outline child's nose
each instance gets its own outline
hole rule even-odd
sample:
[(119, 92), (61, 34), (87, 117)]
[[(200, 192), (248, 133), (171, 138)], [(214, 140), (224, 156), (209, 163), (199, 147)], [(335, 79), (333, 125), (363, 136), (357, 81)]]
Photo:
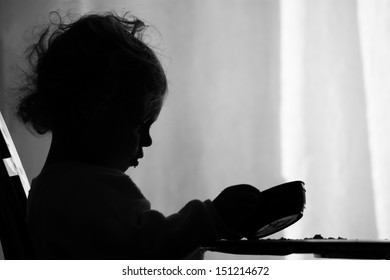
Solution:
[(142, 145), (144, 147), (148, 147), (152, 145), (152, 139), (150, 134), (149, 131), (145, 131), (142, 136), (141, 146)]

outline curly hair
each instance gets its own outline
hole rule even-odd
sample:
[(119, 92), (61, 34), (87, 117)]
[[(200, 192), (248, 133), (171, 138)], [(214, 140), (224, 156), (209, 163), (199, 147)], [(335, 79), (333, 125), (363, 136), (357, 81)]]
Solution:
[(145, 105), (141, 114), (152, 114), (161, 108), (164, 97), (167, 90), (167, 80), (162, 66), (154, 51), (143, 42), (143, 35), (147, 26), (140, 20), (127, 14), (121, 17), (113, 13), (97, 14), (87, 14), (73, 22), (65, 23), (58, 12), (51, 12), (50, 17), (50, 23), (41, 30), (36, 41), (25, 51), (29, 68), (24, 73), (23, 83), (18, 89), (20, 96), (16, 109), (17, 116), (28, 127), (41, 134), (69, 125), (82, 125), (89, 122), (94, 122), (118, 110), (128, 111), (136, 108), (141, 104)]

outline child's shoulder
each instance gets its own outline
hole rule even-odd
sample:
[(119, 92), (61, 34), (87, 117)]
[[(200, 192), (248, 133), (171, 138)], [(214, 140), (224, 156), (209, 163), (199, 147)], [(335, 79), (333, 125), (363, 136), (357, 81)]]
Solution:
[(77, 161), (65, 161), (57, 163), (44, 167), (41, 172), (37, 178), (43, 178), (62, 179), (66, 178), (69, 179), (81, 179), (87, 176), (89, 179), (109, 176), (110, 177), (129, 178), (125, 173), (118, 169), (110, 168), (102, 166), (85, 163)]
[(45, 167), (37, 177), (33, 180), (31, 190), (35, 191), (54, 192), (58, 194), (64, 194), (73, 192), (80, 193), (90, 193), (109, 192), (114, 191), (127, 192), (132, 190), (138, 192), (138, 189), (130, 178), (130, 177), (120, 170), (74, 161), (63, 162), (58, 163)]

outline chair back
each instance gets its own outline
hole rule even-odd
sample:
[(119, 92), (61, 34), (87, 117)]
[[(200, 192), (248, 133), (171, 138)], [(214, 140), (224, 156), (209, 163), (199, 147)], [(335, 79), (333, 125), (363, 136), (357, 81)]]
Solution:
[(0, 199), (0, 239), (5, 259), (32, 259), (32, 248), (27, 229), (26, 220), (27, 196), (30, 186), (26, 175), (13, 142), (4, 120), (0, 112)]

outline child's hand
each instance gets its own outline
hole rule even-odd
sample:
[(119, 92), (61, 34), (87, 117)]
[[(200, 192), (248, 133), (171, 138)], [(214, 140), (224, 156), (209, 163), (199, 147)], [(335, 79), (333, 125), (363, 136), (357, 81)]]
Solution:
[(237, 185), (226, 188), (218, 195), (213, 202), (216, 209), (224, 221), (228, 228), (234, 231), (240, 235), (240, 237), (248, 237), (253, 236), (258, 229), (257, 226), (260, 219), (260, 208), (262, 204), (262, 195), (260, 191), (254, 187), (249, 185)]

